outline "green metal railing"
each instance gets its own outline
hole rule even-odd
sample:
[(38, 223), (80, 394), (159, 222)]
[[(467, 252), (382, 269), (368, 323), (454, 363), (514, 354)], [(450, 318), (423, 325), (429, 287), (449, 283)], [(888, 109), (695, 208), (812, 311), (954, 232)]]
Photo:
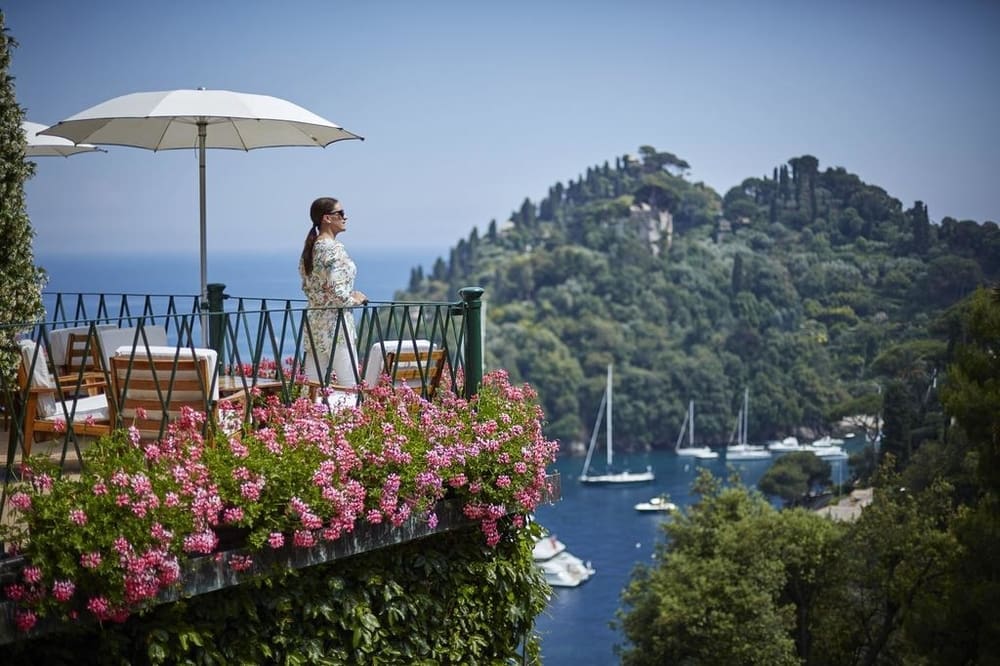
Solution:
[[(332, 366), (338, 343), (345, 346), (355, 374), (347, 384), (361, 384), (373, 375), (371, 368), (383, 368), (387, 355), (424, 345), (443, 351), (445, 362), (439, 387), (472, 397), (482, 381), (481, 288), (461, 289), (460, 300), (452, 302), (381, 302), (335, 311), (338, 332), (349, 326), (352, 314), (356, 328), (355, 345), (346, 344), (338, 334), (326, 365), (309, 374), (308, 359), (316, 357), (316, 342), (330, 332), (312, 330), (305, 301), (293, 299), (281, 300), (226, 296), (223, 284), (212, 284), (206, 309), (197, 296), (83, 293), (46, 295), (46, 308), (53, 316), (45, 321), (0, 327), (0, 344), (21, 358), (23, 341), (30, 341), (23, 363), (25, 380), (43, 367), (51, 377), (61, 377), (54, 418), (65, 423), (65, 432), (48, 434), (60, 447), (61, 465), (73, 451), (83, 463), (79, 442), (82, 436), (76, 409), (95, 382), (104, 384), (112, 427), (123, 427), (120, 405), (127, 387), (113, 388), (110, 359), (116, 349), (102, 349), (102, 340), (112, 340), (133, 350), (131, 362), (144, 359), (144, 350), (167, 348), (175, 368), (183, 358), (197, 358), (203, 343), (202, 325), (207, 321), (209, 346), (215, 352), (216, 364), (206, 381), (204, 412), (211, 413), (220, 386), (246, 391), (265, 384), (285, 402), (302, 393), (304, 378), (312, 373), (311, 389), (321, 390), (346, 379), (335, 377)], [(0, 491), (0, 511), (5, 505), (7, 484), (18, 477), (19, 461), (25, 447), (25, 426), (32, 384), (9, 373), (0, 373), (0, 402), (8, 442), (2, 467), (3, 487)], [(70, 329), (82, 343), (77, 359), (92, 361), (66, 368), (70, 350), (64, 348)], [(419, 367), (420, 385), (414, 389), (428, 396), (433, 367)], [(165, 390), (163, 400), (167, 401), (171, 391)]]

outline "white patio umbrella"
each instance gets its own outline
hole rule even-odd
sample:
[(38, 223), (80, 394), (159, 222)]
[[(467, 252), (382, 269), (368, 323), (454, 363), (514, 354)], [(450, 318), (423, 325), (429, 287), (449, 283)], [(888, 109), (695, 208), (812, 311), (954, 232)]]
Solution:
[(21, 124), (26, 138), (26, 146), (25, 155), (29, 157), (44, 156), (57, 156), (68, 157), (76, 154), (88, 152), (107, 152), (102, 149), (90, 144), (75, 144), (70, 140), (56, 136), (38, 136), (39, 132), (44, 130), (49, 126), (42, 124), (23, 120)]
[(85, 110), (46, 129), (40, 134), (64, 137), (78, 144), (85, 142), (102, 145), (116, 145), (146, 148), (154, 151), (197, 148), (199, 153), (201, 294), (203, 299), (207, 298), (206, 200), (205, 171), (205, 152), (208, 147), (249, 151), (256, 148), (292, 146), (309, 146), (324, 147), (339, 140), (363, 138), (289, 101), (269, 96), (220, 90), (198, 89), (135, 93), (117, 97)]

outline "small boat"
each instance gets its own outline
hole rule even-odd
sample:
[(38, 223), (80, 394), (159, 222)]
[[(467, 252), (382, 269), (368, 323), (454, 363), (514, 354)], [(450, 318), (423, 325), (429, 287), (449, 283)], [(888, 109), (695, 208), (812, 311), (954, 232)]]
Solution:
[(745, 389), (743, 405), (738, 414), (737, 423), (734, 433), (737, 443), (726, 446), (726, 460), (752, 460), (767, 459), (771, 457), (771, 452), (763, 446), (751, 445), (747, 443), (748, 409), (748, 389)]
[[(581, 483), (594, 484), (615, 484), (646, 483), (654, 481), (655, 477), (651, 466), (647, 466), (645, 471), (637, 472), (626, 470), (616, 470), (613, 463), (612, 390), (612, 365), (609, 363), (607, 370), (606, 388), (598, 412), (598, 417), (593, 430), (584, 465), (580, 478)], [(607, 420), (606, 429), (606, 471), (602, 473), (592, 473), (590, 467), (601, 422), (605, 415)]]
[(534, 545), (532, 553), (534, 561), (543, 561), (551, 558), (566, 550), (566, 545), (553, 535), (550, 534), (537, 540)]
[[(706, 446), (698, 447), (694, 445), (694, 404), (693, 400), (689, 402), (688, 410), (674, 450), (677, 455), (684, 456), (694, 457), (698, 459), (717, 459), (719, 456), (718, 452), (712, 450)], [(688, 444), (685, 446), (681, 446), (686, 431), (688, 435)]]
[(533, 547), (533, 559), (536, 565), (542, 572), (549, 585), (555, 587), (577, 587), (591, 577), (596, 572), (589, 562), (585, 562), (567, 551), (565, 544), (553, 535), (549, 534), (537, 540)]
[(804, 451), (803, 447), (795, 436), (789, 436), (778, 442), (770, 442), (768, 445), (768, 449), (773, 452), (789, 452)]
[(821, 458), (826, 459), (847, 459), (849, 456), (845, 450), (840, 446), (845, 441), (833, 438), (828, 435), (813, 441), (812, 444), (804, 445), (801, 450), (809, 451)]
[(553, 587), (576, 587), (585, 582), (597, 572), (589, 563), (578, 558), (567, 551), (565, 551), (548, 560), (535, 563), (542, 571), (547, 582)]
[(645, 502), (641, 502), (634, 505), (634, 510), (641, 512), (673, 512), (677, 510), (677, 505), (669, 501), (668, 497), (664, 495), (660, 495), (652, 498)]

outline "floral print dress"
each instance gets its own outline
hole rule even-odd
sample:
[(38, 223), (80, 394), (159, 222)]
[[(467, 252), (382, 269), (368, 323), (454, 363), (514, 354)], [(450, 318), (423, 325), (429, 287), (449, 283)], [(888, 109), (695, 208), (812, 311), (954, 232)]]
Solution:
[[(321, 238), (315, 242), (313, 249), (313, 269), (310, 275), (306, 274), (303, 261), (299, 265), (302, 289), (309, 303), (308, 320), (312, 336), (311, 342), (308, 331), (304, 332), (303, 343), (307, 350), (306, 372), (310, 379), (318, 380), (325, 379), (330, 362), (330, 356), (333, 351), (332, 375), (330, 382), (351, 387), (356, 384), (356, 353), (354, 341), (356, 334), (353, 312), (348, 308), (354, 305), (352, 298), (356, 273), (356, 265), (348, 254), (343, 243), (337, 239)], [(315, 346), (315, 355), (308, 353)]]

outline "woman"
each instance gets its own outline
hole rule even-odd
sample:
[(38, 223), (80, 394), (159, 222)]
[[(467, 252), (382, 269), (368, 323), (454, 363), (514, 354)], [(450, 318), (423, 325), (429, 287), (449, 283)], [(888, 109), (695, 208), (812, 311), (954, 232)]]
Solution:
[[(367, 297), (361, 292), (354, 289), (356, 266), (337, 236), (346, 230), (347, 215), (339, 201), (329, 197), (315, 199), (310, 208), (312, 227), (306, 238), (299, 265), (303, 291), (309, 303), (308, 321), (309, 329), (302, 335), (307, 352), (306, 372), (309, 379), (342, 386), (356, 386), (357, 355), (354, 340), (356, 333), (353, 314), (349, 308), (367, 303)], [(332, 350), (333, 354), (332, 366), (330, 358)]]

